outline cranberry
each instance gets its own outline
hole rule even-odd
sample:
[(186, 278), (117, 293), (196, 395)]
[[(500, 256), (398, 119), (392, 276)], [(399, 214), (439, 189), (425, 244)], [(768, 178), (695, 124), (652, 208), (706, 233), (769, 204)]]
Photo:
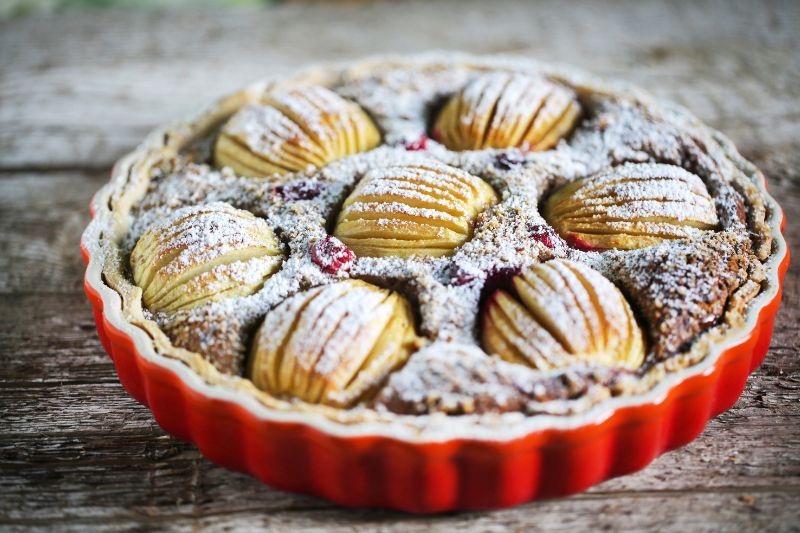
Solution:
[(472, 274), (470, 274), (459, 269), (451, 279), (450, 284), (457, 286), (462, 286), (472, 282), (478, 278)]
[(521, 268), (518, 266), (494, 266), (487, 271), (486, 286), (491, 288), (503, 285), (513, 277), (521, 272)]
[(427, 135), (423, 134), (415, 141), (410, 141), (405, 143), (405, 149), (408, 151), (422, 151), (427, 149), (427, 144), (429, 139)]
[(349, 270), (352, 262), (355, 258), (355, 255), (346, 245), (336, 238), (329, 235), (311, 246), (311, 259), (320, 269), (329, 274), (335, 275), (342, 270)]
[(495, 157), (494, 166), (501, 170), (507, 171), (523, 163), (526, 159), (520, 153), (514, 152), (502, 152)]
[(494, 266), (487, 271), (487, 276), (484, 284), (481, 289), (479, 305), (482, 309), (494, 294), (500, 289), (508, 291), (514, 291), (512, 279), (521, 272), (521, 266)]
[[(520, 266), (492, 266), (485, 273), (485, 280), (484, 287), (495, 288), (500, 285), (505, 285), (511, 277), (521, 272)], [(450, 285), (461, 286), (468, 284), (478, 279), (480, 277), (457, 268), (450, 281)]]
[(555, 248), (558, 241), (560, 240), (558, 236), (552, 228), (546, 225), (537, 224), (530, 227), (530, 233), (532, 238), (536, 241), (551, 249)]
[(294, 182), (275, 185), (273, 188), (273, 193), (279, 196), (283, 199), (287, 201), (308, 200), (313, 199), (320, 195), (323, 186), (318, 182), (314, 181), (297, 181)]

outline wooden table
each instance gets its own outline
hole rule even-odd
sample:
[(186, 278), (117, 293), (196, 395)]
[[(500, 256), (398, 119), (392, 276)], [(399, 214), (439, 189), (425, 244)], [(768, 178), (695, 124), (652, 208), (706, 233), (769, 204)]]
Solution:
[(507, 510), (423, 517), (384, 512), (344, 510), (322, 500), (272, 490), (249, 477), (210, 465), (194, 447), (164, 434), (146, 409), (125, 394), (96, 336), (90, 310), (83, 295), (78, 243), (91, 194), (106, 181), (111, 162), (131, 148), (157, 123), (172, 120), (257, 77), (315, 62), (394, 51), (409, 52), (443, 48), (480, 52), (511, 52), (578, 65), (603, 75), (618, 76), (685, 105), (710, 124), (727, 133), (768, 175), (770, 189), (786, 209), (790, 247), (800, 240), (800, 6), (797, 2), (709, 3), (690, 1), (665, 6), (626, 0), (609, 5), (596, 1), (574, 3), (460, 2), (364, 5), (359, 3), (305, 6), (293, 3), (263, 10), (216, 13), (90, 12), (21, 18), (0, 23), (0, 317), (0, 525), (15, 529), (63, 527), (73, 529), (275, 527), (348, 529), (365, 526), (395, 531), (532, 529), (537, 528), (783, 529), (800, 528), (800, 269), (790, 269), (771, 350), (735, 407), (711, 422), (702, 436), (686, 448), (664, 455), (641, 473), (610, 481), (569, 499), (534, 503)]

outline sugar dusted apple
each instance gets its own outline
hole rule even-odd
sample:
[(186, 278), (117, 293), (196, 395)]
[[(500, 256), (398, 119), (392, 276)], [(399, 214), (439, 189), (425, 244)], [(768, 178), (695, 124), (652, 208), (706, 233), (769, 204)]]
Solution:
[(248, 374), (256, 386), (277, 396), (295, 398), (308, 402), (343, 407), (351, 406), (377, 385), (396, 368), (403, 364), (419, 344), (409, 303), (398, 294), (361, 281), (348, 280), (298, 293), (268, 312), (254, 339)]
[(191, 309), (207, 303), (231, 297), (252, 295), (280, 267), (283, 257), (279, 241), (266, 223), (248, 212), (234, 208), (228, 204), (219, 202), (179, 209), (169, 218), (150, 227), (138, 240), (132, 252), (130, 260), (134, 281), (143, 291), (143, 303), (152, 311), (174, 311)]
[(580, 114), (581, 108), (572, 90), (542, 78), (516, 73), (497, 72), (480, 75), (450, 99), (439, 114), (434, 127), (434, 135), (447, 147), (454, 150), (473, 150), (491, 148), (519, 148), (526, 151), (548, 150), (556, 145), (558, 141), (570, 133)]
[(717, 229), (718, 219), (714, 203), (701, 179), (695, 175), (679, 167), (665, 164), (637, 164), (629, 163), (592, 176), (568, 183), (546, 200), (543, 215), (565, 240), (581, 249), (636, 249), (658, 244), (666, 240), (696, 236), (704, 230)]
[(246, 105), (233, 115), (224, 126), (214, 145), (215, 164), (219, 167), (229, 166), (240, 175), (256, 177), (300, 171), (310, 167), (321, 167), (337, 159), (374, 148), (380, 141), (380, 133), (368, 115), (356, 104), (321, 86), (305, 86), (268, 94), (262, 103)]
[(477, 215), (498, 201), (494, 190), (483, 180), (459, 169), (433, 161), (421, 163), (396, 165), (373, 169), (367, 173), (344, 203), (333, 234), (344, 243), (358, 256), (447, 256), (471, 237)]
[(492, 294), (486, 306), (482, 327), (482, 342), (485, 349), (509, 361), (524, 364), (541, 370), (568, 366), (580, 360), (605, 365), (614, 365), (634, 369), (641, 365), (645, 352), (643, 335), (624, 296), (615, 286), (598, 272), (583, 264), (567, 260), (556, 259), (526, 270), (512, 280), (515, 295), (501, 289)]

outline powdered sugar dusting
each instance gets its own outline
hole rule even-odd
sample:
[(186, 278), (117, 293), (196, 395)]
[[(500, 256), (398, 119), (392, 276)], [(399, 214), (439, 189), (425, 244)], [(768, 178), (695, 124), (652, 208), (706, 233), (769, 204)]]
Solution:
[(177, 211), (171, 216), (151, 228), (160, 235), (159, 247), (169, 254), (178, 249), (178, 255), (171, 259), (163, 270), (165, 275), (176, 274), (194, 265), (210, 262), (233, 251), (251, 247), (264, 248), (264, 241), (256, 236), (259, 229), (268, 227), (261, 219), (242, 217), (227, 204), (221, 203), (213, 203), (199, 206), (188, 207)]
[[(232, 117), (225, 127), (226, 133), (242, 138), (247, 145), (256, 153), (273, 153), (281, 150), (287, 139), (291, 139), (293, 144), (312, 153), (319, 150), (316, 144), (307, 133), (290, 118), (274, 107), (266, 105), (250, 104), (244, 107)], [(324, 138), (329, 136), (328, 131), (319, 128), (316, 132), (318, 136)]]
[[(153, 316), (179, 345), (201, 351), (212, 361), (224, 359), (226, 371), (241, 373), (250, 333), (270, 309), (303, 290), (349, 278), (362, 279), (406, 294), (419, 312), (418, 330), (430, 346), (413, 355), (403, 369), (395, 373), (372, 408), (415, 414), (437, 410), (453, 414), (512, 410), (564, 414), (581, 411), (612, 395), (636, 390), (628, 374), (582, 366), (567, 370), (542, 372), (489, 357), (479, 346), (477, 331), (486, 282), (558, 256), (589, 264), (622, 285), (620, 269), (648, 274), (666, 256), (632, 252), (583, 252), (567, 245), (541, 216), (539, 205), (543, 197), (562, 185), (603, 171), (599, 189), (587, 191), (587, 218), (600, 206), (615, 219), (639, 218), (653, 232), (656, 215), (717, 225), (720, 235), (746, 236), (736, 200), (742, 198), (688, 133), (634, 104), (600, 96), (584, 97), (587, 116), (569, 140), (546, 152), (521, 153), (516, 150), (449, 151), (432, 138), (409, 152), (405, 145), (421, 139), (443, 97), (462, 87), (476, 75), (463, 68), (434, 70), (394, 68), (369, 73), (349, 72), (331, 89), (363, 106), (381, 128), (385, 144), (375, 150), (342, 159), (316, 170), (310, 168), (275, 181), (244, 178), (179, 158), (152, 180), (149, 191), (134, 210), (124, 251), (129, 252), (141, 234), (180, 207), (214, 211), (219, 200), (253, 212), (278, 235), (288, 251), (283, 265), (253, 296), (226, 299), (195, 310)], [(346, 198), (355, 190), (366, 200), (348, 207), (354, 213), (396, 213), (438, 222), (440, 229), (457, 227), (467, 199), (474, 191), (467, 180), (455, 178), (445, 165), (492, 185), (500, 200), (476, 217), (470, 239), (448, 257), (366, 257), (324, 256), (319, 254)], [(237, 219), (216, 219), (201, 227), (183, 228), (202, 246), (186, 256), (217, 254), (246, 238)], [(241, 120), (228, 125), (247, 136), (251, 121), (268, 124), (276, 136), (295, 135), (298, 143), (327, 136), (327, 131), (288, 131), (292, 127), (266, 105), (243, 107)], [(635, 304), (639, 313), (650, 305), (668, 310), (680, 303), (673, 295), (685, 290), (693, 294), (717, 286), (713, 277), (680, 289), (672, 282)], [(342, 306), (354, 316), (374, 306), (357, 294), (331, 300), (318, 310), (321, 318)], [(304, 363), (321, 374), (333, 373), (341, 346), (328, 346)], [(507, 83), (507, 100), (499, 104), (500, 114), (512, 112), (511, 102), (532, 102), (540, 97), (521, 94), (525, 86), (489, 76), (486, 83)], [(305, 104), (293, 104), (286, 112), (309, 118), (330, 103), (326, 94), (310, 93)], [(246, 262), (224, 265), (231, 277), (247, 285), (265, 265)], [(689, 309), (682, 316), (686, 324), (704, 323), (724, 312), (723, 308)], [(262, 134), (247, 140), (267, 152), (276, 141)], [(300, 186), (314, 194), (285, 194), (275, 188)], [(743, 276), (726, 276), (725, 290), (737, 287)], [(371, 196), (391, 196), (392, 202), (369, 202)], [(687, 225), (685, 236), (698, 240), (696, 229)], [(752, 258), (741, 250), (744, 271)], [(426, 206), (411, 206), (403, 200), (413, 200)], [(668, 243), (665, 249), (692, 244)], [(488, 106), (478, 98), (476, 109)], [(299, 353), (309, 346), (292, 346)], [(672, 302), (658, 300), (668, 293)], [(695, 268), (702, 271), (706, 256)]]

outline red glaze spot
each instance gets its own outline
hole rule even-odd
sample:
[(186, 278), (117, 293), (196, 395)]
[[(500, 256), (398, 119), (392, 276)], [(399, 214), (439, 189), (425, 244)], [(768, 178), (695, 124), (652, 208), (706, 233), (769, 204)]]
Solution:
[(427, 149), (427, 144), (429, 139), (427, 135), (423, 134), (415, 141), (405, 143), (405, 149), (408, 151), (421, 151)]
[(335, 275), (339, 272), (348, 270), (355, 258), (355, 255), (346, 245), (336, 238), (329, 235), (323, 239), (314, 244), (311, 249), (311, 259), (320, 269), (329, 274)]
[(566, 238), (567, 243), (572, 247), (584, 251), (602, 251), (603, 249), (592, 245), (588, 243), (582, 239), (578, 237), (573, 234), (569, 234)]
[(531, 237), (536, 241), (551, 249), (555, 248), (557, 242), (559, 238), (553, 229), (545, 225), (535, 225), (531, 227)]

